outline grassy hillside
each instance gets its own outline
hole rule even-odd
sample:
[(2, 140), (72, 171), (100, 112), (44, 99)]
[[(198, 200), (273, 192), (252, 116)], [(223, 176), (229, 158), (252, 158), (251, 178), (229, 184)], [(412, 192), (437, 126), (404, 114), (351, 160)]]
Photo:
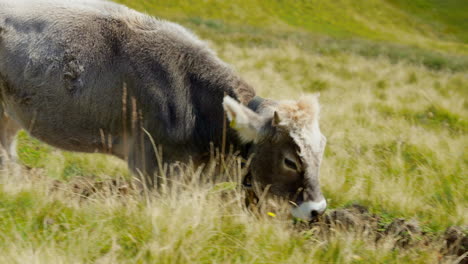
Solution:
[(468, 29), (468, 16), (466, 11), (468, 7), (468, 2), (461, 0), (448, 0), (444, 1), (438, 0), (419, 0), (413, 1), (389, 0), (388, 2), (392, 4), (396, 7), (406, 12), (417, 19), (422, 23), (428, 24), (439, 37), (458, 41), (466, 44), (468, 41), (467, 27)]
[(327, 54), (344, 52), (372, 58), (382, 56), (390, 58), (392, 62), (403, 61), (425, 66), (434, 70), (446, 69), (454, 71), (468, 71), (468, 43), (465, 38), (468, 34), (468, 27), (464, 27), (468, 18), (467, 12), (461, 10), (468, 10), (467, 1), (450, 1), (449, 9), (445, 1), (430, 1), (421, 6), (416, 2), (409, 4), (405, 2), (376, 0), (360, 1), (352, 1), (342, 0), (338, 2), (322, 1), (242, 1), (188, 1), (184, 0), (168, 1), (135, 1), (119, 0), (118, 2), (159, 17), (172, 20), (192, 29), (205, 39), (214, 41), (218, 44), (228, 43), (245, 46), (257, 46), (278, 47), (291, 42), (308, 52)]
[[(439, 238), (448, 226), (468, 226), (468, 151), (468, 50), (467, 1), (411, 1), (389, 0), (347, 1), (196, 1), (121, 1), (129, 6), (156, 16), (176, 21), (190, 28), (208, 42), (221, 58), (230, 63), (263, 96), (278, 99), (295, 99), (305, 93), (320, 92), (322, 105), (321, 127), (328, 140), (321, 176), (322, 187), (332, 212), (356, 203), (366, 207), (376, 220), (374, 232), (358, 227), (346, 228), (332, 225), (333, 230), (320, 233), (321, 227), (292, 222), (285, 208), (271, 200), (256, 213), (245, 210), (235, 159), (223, 172), (212, 172), (204, 177), (220, 179), (221, 183), (198, 184), (198, 173), (189, 167), (183, 179), (178, 179), (174, 187), (140, 196), (128, 184), (129, 174), (124, 163), (108, 156), (78, 154), (59, 151), (32, 139), (23, 132), (18, 136), (21, 167), (11, 164), (0, 172), (0, 263), (263, 263), (454, 263), (457, 257), (444, 257), (445, 242)], [(421, 231), (403, 235), (411, 237), (412, 246), (394, 246), (401, 242), (399, 235), (385, 233), (393, 221), (400, 218), (415, 222)]]
[(460, 0), (403, 1), (393, 0), (380, 0), (354, 1), (350, 0), (330, 1), (311, 0), (307, 1), (290, 1), (282, 0), (276, 1), (248, 0), (222, 1), (210, 0), (204, 1), (170, 0), (154, 1), (141, 1), (119, 0), (119, 2), (160, 17), (180, 21), (201, 19), (219, 25), (228, 24), (234, 26), (262, 28), (273, 32), (284, 31), (288, 32), (301, 31), (319, 33), (341, 38), (352, 38), (359, 37), (374, 40), (390, 41), (446, 51), (457, 51), (468, 54), (467, 44), (468, 2)]

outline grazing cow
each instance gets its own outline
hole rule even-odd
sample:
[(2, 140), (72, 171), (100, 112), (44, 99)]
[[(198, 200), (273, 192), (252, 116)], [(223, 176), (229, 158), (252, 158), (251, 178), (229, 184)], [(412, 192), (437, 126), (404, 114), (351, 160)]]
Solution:
[(186, 29), (174, 23), (156, 19), (111, 2), (96, 0), (0, 0), (0, 144), (8, 150), (14, 135), (20, 127), (26, 130), (34, 137), (59, 148), (72, 151), (109, 153), (128, 160), (129, 166), (133, 171), (142, 173), (148, 185), (154, 185), (152, 176), (158, 167), (151, 138), (162, 147), (165, 162), (187, 162), (191, 159), (199, 163), (206, 162), (210, 148), (210, 142), (219, 147), (222, 143), (226, 112), (231, 125), (226, 130), (225, 143), (240, 151), (243, 158), (252, 157), (248, 177), (255, 186), (262, 188), (269, 186), (270, 193), (289, 198), (296, 197), (292, 215), (309, 220), (324, 212), (327, 204), (319, 188), (319, 169), (326, 141), (319, 128), (319, 105), (316, 95), (297, 101), (275, 101), (255, 96), (255, 91), (201, 41)]

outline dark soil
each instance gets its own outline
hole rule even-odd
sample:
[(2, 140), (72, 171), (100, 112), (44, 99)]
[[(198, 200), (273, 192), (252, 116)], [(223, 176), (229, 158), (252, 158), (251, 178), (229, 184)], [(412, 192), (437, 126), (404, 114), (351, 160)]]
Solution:
[(335, 232), (350, 231), (359, 232), (374, 239), (376, 243), (390, 239), (393, 241), (395, 249), (409, 249), (422, 246), (426, 247), (429, 246), (439, 251), (441, 258), (448, 258), (458, 261), (454, 263), (468, 264), (468, 226), (454, 226), (447, 228), (443, 233), (424, 232), (418, 222), (414, 219), (409, 220), (402, 218), (396, 218), (389, 221), (369, 212), (366, 207), (355, 204), (348, 207), (329, 211), (317, 222), (306, 224), (302, 222), (296, 224), (299, 230), (314, 230), (316, 235), (325, 239), (330, 236)]

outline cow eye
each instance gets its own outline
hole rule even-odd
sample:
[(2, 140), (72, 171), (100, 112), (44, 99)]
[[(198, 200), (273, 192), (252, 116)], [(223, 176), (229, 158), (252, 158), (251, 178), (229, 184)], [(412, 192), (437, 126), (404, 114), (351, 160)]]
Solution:
[(295, 162), (287, 158), (285, 158), (284, 161), (285, 166), (289, 168), (290, 169), (297, 171), (298, 169), (298, 168)]

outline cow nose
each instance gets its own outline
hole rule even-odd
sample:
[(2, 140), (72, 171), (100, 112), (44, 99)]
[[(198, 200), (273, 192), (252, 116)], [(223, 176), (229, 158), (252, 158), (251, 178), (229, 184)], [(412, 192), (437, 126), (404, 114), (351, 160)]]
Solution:
[(312, 219), (316, 219), (319, 215), (319, 212), (316, 210), (312, 210), (311, 213), (311, 217)]
[(293, 216), (308, 221), (315, 220), (321, 215), (325, 212), (327, 204), (325, 199), (321, 199), (321, 200), (316, 202), (314, 201), (308, 201), (304, 202), (297, 207), (293, 208), (292, 211)]
[(325, 205), (322, 203), (316, 204), (316, 207), (311, 210), (310, 213), (310, 221), (314, 221), (318, 219), (319, 217), (320, 216), (325, 212), (326, 208), (326, 202)]

